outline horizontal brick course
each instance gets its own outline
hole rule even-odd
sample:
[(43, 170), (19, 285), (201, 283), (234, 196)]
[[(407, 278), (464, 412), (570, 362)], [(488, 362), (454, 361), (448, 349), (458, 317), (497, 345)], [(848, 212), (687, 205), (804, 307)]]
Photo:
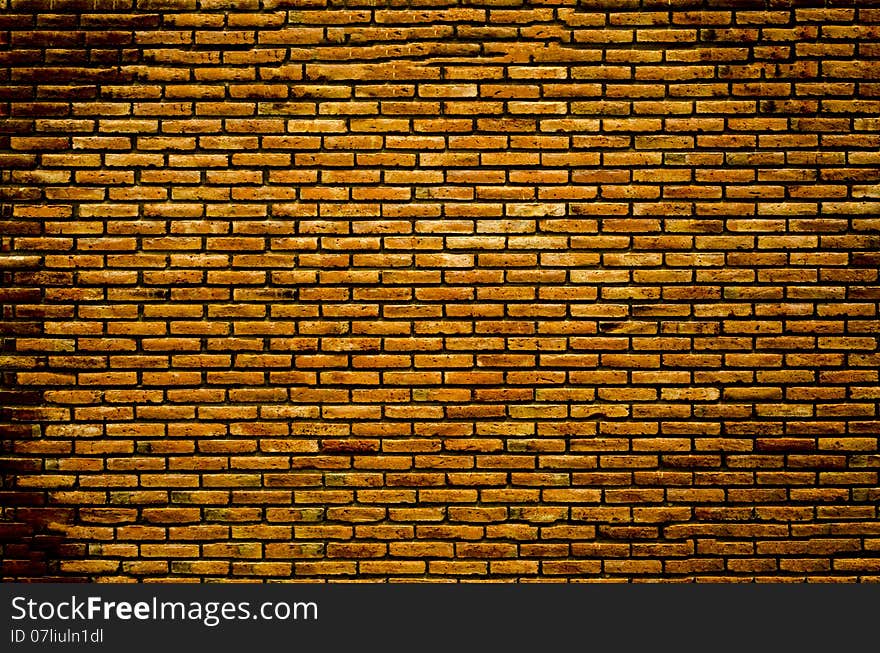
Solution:
[(862, 581), (880, 579), (878, 500), (880, 233), (880, 11), (866, 2), (583, 0), (385, 3), (290, 0), (6, 0), (0, 19), (0, 213), (3, 328), (1, 576), (5, 579), (176, 580)]

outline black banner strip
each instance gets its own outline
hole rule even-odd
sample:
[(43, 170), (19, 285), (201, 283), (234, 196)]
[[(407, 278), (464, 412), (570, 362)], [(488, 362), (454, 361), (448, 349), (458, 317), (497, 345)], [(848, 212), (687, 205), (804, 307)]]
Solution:
[(79, 650), (123, 652), (191, 651), (193, 647), (210, 647), (210, 653), (229, 651), (249, 653), (255, 649), (340, 651), (344, 650), (399, 651), (450, 649), (454, 651), (591, 650), (709, 651), (720, 650), (776, 651), (813, 650), (831, 645), (835, 651), (875, 646), (876, 613), (880, 591), (877, 586), (793, 585), (500, 585), (286, 584), (250, 585), (215, 584), (193, 585), (73, 585), (7, 584), (0, 586), (0, 652)]

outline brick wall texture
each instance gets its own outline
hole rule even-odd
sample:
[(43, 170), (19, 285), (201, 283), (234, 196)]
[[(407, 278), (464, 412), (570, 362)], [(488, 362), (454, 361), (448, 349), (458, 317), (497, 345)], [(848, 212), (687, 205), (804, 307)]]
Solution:
[(859, 581), (880, 579), (878, 333), (880, 329), (880, 5), (862, 1), (712, 0), (3, 0), (0, 14), (3, 381), (2, 578), (118, 581), (436, 580), (441, 581)]

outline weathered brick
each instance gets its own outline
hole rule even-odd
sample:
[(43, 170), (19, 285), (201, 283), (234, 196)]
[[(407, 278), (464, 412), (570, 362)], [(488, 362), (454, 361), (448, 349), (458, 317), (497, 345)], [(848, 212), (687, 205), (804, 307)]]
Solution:
[(0, 525), (4, 581), (38, 576), (95, 580), (429, 580), (872, 580), (878, 570), (878, 264), (880, 187), (877, 10), (840, 7), (769, 8), (748, 0), (697, 11), (695, 3), (545, 3), (523, 8), (478, 1), (467, 6), (290, 8), (279, 0), (230, 6), (186, 0), (143, 0), (107, 15), (95, 4), (21, 3), (9, 23), (0, 164), (3, 468), (10, 478)]

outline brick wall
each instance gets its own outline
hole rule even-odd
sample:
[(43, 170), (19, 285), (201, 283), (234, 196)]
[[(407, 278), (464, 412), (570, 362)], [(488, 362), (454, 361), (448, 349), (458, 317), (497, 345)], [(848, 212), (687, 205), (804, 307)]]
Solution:
[(880, 10), (870, 2), (635, 0), (361, 0), (2, 0), (2, 93), (3, 455), (3, 576), (120, 580), (639, 580), (860, 580), (880, 578), (878, 369), (880, 219)]

